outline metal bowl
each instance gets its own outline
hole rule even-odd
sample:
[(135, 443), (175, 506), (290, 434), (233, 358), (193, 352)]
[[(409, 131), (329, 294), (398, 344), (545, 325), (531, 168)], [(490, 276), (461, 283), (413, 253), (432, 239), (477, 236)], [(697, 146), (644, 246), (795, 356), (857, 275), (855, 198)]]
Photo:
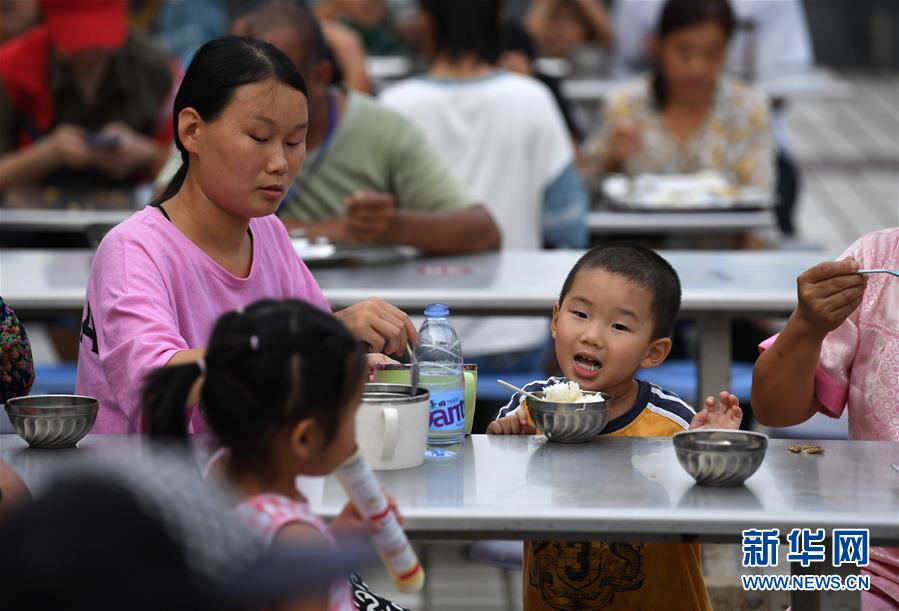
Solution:
[(570, 443), (585, 442), (598, 435), (607, 424), (612, 397), (606, 393), (585, 391), (584, 394), (600, 395), (604, 400), (595, 402), (563, 403), (548, 401), (543, 399), (544, 392), (532, 393), (540, 400), (535, 400), (529, 397), (525, 400), (530, 417), (537, 429), (551, 441)]
[(95, 421), (98, 409), (98, 400), (92, 397), (73, 395), (35, 395), (9, 399), (5, 405), (8, 416), (18, 435), (34, 448), (65, 448), (75, 446), (91, 429)]
[(755, 432), (732, 430), (701, 429), (675, 433), (673, 439), (676, 455), (682, 467), (695, 479), (698, 484), (714, 486), (733, 486), (742, 485), (744, 481), (754, 474), (763, 461), (768, 443), (767, 435)]

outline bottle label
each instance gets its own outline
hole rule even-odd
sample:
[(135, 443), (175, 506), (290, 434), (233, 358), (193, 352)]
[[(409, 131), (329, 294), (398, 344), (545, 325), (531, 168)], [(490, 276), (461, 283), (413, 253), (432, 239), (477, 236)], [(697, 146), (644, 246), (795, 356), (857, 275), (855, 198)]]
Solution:
[(437, 390), (430, 390), (430, 432), (438, 431), (442, 433), (456, 432), (464, 428), (464, 391), (460, 389), (441, 389)]

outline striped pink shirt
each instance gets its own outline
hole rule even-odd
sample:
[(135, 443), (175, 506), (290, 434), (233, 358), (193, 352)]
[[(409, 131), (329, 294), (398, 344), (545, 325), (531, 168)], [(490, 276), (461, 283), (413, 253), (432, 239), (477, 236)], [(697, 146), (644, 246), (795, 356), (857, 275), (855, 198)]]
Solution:
[[(289, 524), (296, 523), (308, 525), (320, 531), (332, 544), (336, 542), (324, 522), (311, 510), (307, 503), (298, 501), (278, 494), (265, 493), (251, 497), (243, 501), (237, 508), (238, 513), (248, 526), (265, 537), (270, 545), (280, 530)], [(349, 578), (333, 582), (328, 595), (328, 611), (355, 611), (356, 608), (352, 600)]]

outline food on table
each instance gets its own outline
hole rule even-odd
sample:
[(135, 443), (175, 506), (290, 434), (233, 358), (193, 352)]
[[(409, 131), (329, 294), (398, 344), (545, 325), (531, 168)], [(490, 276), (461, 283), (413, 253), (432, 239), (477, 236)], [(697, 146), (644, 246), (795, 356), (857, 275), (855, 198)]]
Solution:
[(551, 402), (564, 403), (600, 402), (605, 399), (599, 394), (584, 394), (577, 383), (569, 381), (570, 382), (560, 382), (546, 387), (544, 391), (544, 399)]
[(816, 445), (804, 444), (793, 444), (788, 447), (789, 451), (793, 453), (816, 454), (824, 454), (824, 449), (820, 446)]
[(770, 205), (770, 194), (754, 186), (735, 184), (731, 178), (720, 172), (712, 170), (706, 170), (701, 172), (689, 174), (662, 174), (644, 173), (631, 177), (623, 175), (610, 175), (603, 181), (602, 188), (604, 194), (611, 202), (639, 208), (677, 209), (716, 208), (737, 206), (762, 207)]

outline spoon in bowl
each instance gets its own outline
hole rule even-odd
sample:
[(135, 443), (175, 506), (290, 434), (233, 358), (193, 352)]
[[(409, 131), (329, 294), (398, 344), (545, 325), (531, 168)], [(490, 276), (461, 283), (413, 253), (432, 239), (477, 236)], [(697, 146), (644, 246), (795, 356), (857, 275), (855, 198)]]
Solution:
[(410, 359), (410, 376), (411, 396), (416, 396), (419, 382), (419, 367), (416, 359), (414, 350), (412, 347), (411, 343), (407, 343), (406, 350)]
[(506, 387), (514, 390), (525, 395), (530, 398), (539, 401), (543, 400), (527, 391), (516, 386), (501, 379), (497, 379), (498, 383)]

